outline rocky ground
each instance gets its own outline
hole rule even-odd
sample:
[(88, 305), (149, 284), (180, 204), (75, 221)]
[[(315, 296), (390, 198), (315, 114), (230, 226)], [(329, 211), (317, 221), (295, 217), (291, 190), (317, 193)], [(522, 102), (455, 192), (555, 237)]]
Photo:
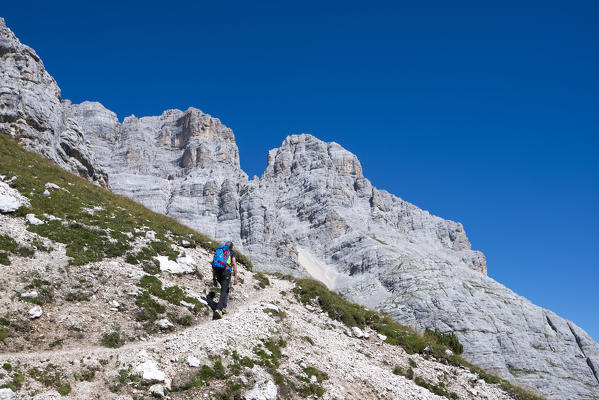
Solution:
[[(432, 399), (440, 398), (405, 376), (393, 374), (394, 369), (412, 370), (414, 375), (434, 385), (441, 383), (448, 391), (463, 399), (510, 399), (500, 388), (488, 384), (466, 369), (442, 364), (423, 355), (410, 355), (400, 347), (387, 344), (373, 331), (362, 332), (369, 337), (358, 338), (342, 323), (331, 319), (317, 307), (303, 305), (293, 294), (294, 282), (269, 276), (266, 283), (241, 267), (239, 285), (233, 289), (228, 315), (223, 320), (213, 321), (206, 305), (195, 311), (162, 301), (167, 308), (164, 315), (174, 326), (166, 328), (149, 329), (135, 317), (142, 309), (135, 303), (141, 292), (140, 279), (147, 275), (141, 268), (117, 258), (75, 267), (69, 265), (64, 246), (27, 231), (26, 219), (0, 215), (0, 234), (9, 235), (23, 247), (42, 242), (50, 251), (36, 251), (32, 257), (11, 256), (11, 266), (3, 268), (0, 297), (4, 322), (8, 322), (8, 334), (0, 344), (1, 382), (18, 388), (18, 398), (48, 399), (61, 397), (60, 393), (79, 399), (123, 399), (166, 396), (174, 399), (197, 398), (215, 398), (233, 388), (239, 399), (273, 399), (282, 396), (281, 389), (291, 398), (301, 398), (306, 394), (327, 399)], [(204, 297), (211, 288), (208, 252), (200, 248), (184, 250), (194, 259), (199, 273), (173, 274), (162, 272), (156, 276), (164, 286), (179, 286), (192, 296)], [(267, 365), (258, 365), (262, 357), (271, 361), (285, 381), (282, 385), (275, 384), (277, 377)], [(118, 348), (102, 342), (104, 335), (119, 331)], [(206, 383), (182, 389), (200, 376), (203, 369)], [(38, 299), (43, 313), (39, 317), (30, 314)], [(176, 322), (188, 314), (192, 321), (188, 327)]]

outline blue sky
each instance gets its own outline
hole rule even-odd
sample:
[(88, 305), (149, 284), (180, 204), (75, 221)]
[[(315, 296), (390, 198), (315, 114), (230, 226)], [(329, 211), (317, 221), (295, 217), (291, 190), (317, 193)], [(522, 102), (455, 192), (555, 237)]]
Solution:
[(522, 295), (578, 324), (599, 341), (599, 265), (597, 253), (599, 238), (599, 160), (599, 3), (593, 1), (413, 2), (272, 2), (161, 2), (159, 7), (147, 2), (86, 4), (57, 1), (3, 4), (0, 14), (22, 42), (34, 47), (62, 89), (63, 97), (73, 101), (96, 100), (117, 113), (119, 118), (159, 114), (165, 109), (195, 106), (217, 117), (234, 130), (240, 148), (242, 168), (251, 176), (263, 173), (268, 149), (279, 146), (287, 134), (306, 132), (328, 141), (336, 141), (357, 155), (372, 183), (439, 216), (462, 222), (474, 248), (486, 253), (490, 276)]

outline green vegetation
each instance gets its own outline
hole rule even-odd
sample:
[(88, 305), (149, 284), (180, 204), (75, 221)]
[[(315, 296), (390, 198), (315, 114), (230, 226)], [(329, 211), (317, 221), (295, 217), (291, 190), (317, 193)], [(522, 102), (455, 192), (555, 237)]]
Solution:
[(34, 298), (20, 298), (27, 302), (39, 305), (43, 305), (52, 302), (54, 297), (53, 293), (53, 289), (50, 282), (42, 279), (34, 278), (30, 284), (25, 287), (26, 290), (32, 290), (34, 289), (38, 292), (38, 296)]
[(430, 383), (423, 379), (419, 377), (414, 377), (414, 383), (429, 390), (431, 392), (439, 396), (443, 396), (449, 399), (458, 399), (458, 395), (452, 392), (448, 392), (445, 387), (445, 382), (439, 382), (435, 385)]
[(111, 348), (117, 348), (121, 346), (121, 339), (120, 330), (116, 328), (113, 332), (107, 333), (106, 333), (102, 336), (101, 343), (103, 346)]
[(6, 338), (8, 334), (8, 329), (5, 327), (0, 327), (0, 341), (4, 341)]
[(397, 375), (403, 376), (409, 379), (413, 379), (414, 377), (414, 372), (412, 368), (413, 367), (411, 367), (406, 370), (402, 369), (400, 366), (396, 365), (394, 368), (393, 372), (396, 376)]
[(308, 336), (302, 336), (302, 340), (303, 338), (304, 340), (312, 345), (314, 345), (314, 343), (313, 339)]
[(75, 302), (90, 301), (91, 296), (90, 295), (90, 294), (80, 290), (75, 290), (73, 291), (69, 291), (65, 296), (65, 300), (71, 302)]
[[(199, 246), (212, 251), (220, 244), (206, 236), (194, 231), (171, 218), (153, 212), (141, 205), (125, 197), (116, 195), (85, 180), (61, 169), (43, 157), (25, 150), (3, 134), (0, 138), (0, 174), (10, 176), (18, 176), (11, 185), (30, 199), (31, 207), (22, 207), (14, 214), (21, 217), (31, 212), (46, 223), (37, 226), (29, 225), (28, 230), (57, 242), (65, 244), (71, 265), (81, 265), (111, 257), (126, 256), (127, 260), (148, 261), (148, 254), (154, 253), (174, 258), (176, 253), (170, 245), (189, 241), (191, 247)], [(150, 243), (145, 253), (132, 253), (130, 244), (136, 237), (145, 236), (145, 232), (142, 227), (156, 232), (156, 241)], [(14, 247), (14, 243), (2, 237), (0, 247), (0, 263), (9, 264), (8, 254), (12, 254), (14, 250), (6, 251), (5, 246)], [(236, 251), (238, 261), (251, 270), (253, 264), (242, 254)], [(47, 181), (53, 183), (63, 188), (51, 190), (49, 196), (43, 195)], [(44, 217), (44, 213), (63, 219), (51, 221)], [(28, 254), (34, 250), (24, 248), (20, 251), (18, 246), (15, 251)]]
[(424, 335), (433, 338), (438, 343), (445, 345), (451, 349), (454, 353), (459, 354), (463, 353), (463, 346), (455, 335), (454, 333), (444, 333), (446, 334), (441, 333), (436, 329), (433, 331), (429, 329), (426, 329)]
[(19, 245), (16, 241), (9, 236), (4, 234), (0, 234), (0, 264), (5, 265), (10, 265), (10, 260), (9, 255), (11, 254), (18, 255), (24, 257), (29, 257), (33, 256), (35, 252), (33, 249)]
[(270, 285), (270, 281), (266, 275), (260, 272), (258, 272), (253, 275), (254, 277), (258, 282), (256, 289), (264, 289), (265, 287)]
[(52, 387), (56, 389), (62, 396), (66, 396), (70, 393), (71, 389), (69, 382), (65, 380), (65, 376), (64, 371), (52, 364), (48, 364), (44, 369), (38, 368), (31, 368), (28, 373), (30, 376), (42, 384), (46, 387)]
[(264, 311), (263, 312), (277, 318), (280, 321), (286, 318), (287, 316), (286, 312), (280, 309), (277, 311), (273, 310), (275, 309), (266, 308), (262, 310)]
[(139, 320), (156, 320), (157, 314), (164, 313), (164, 308), (151, 298), (150, 294), (179, 307), (181, 300), (194, 305), (194, 310), (199, 310), (201, 306), (200, 301), (196, 298), (187, 294), (183, 289), (175, 285), (169, 287), (163, 288), (162, 283), (157, 277), (150, 275), (144, 275), (137, 285), (147, 290), (138, 297), (136, 304), (143, 309), (143, 314), (147, 317)]
[(164, 313), (166, 309), (162, 305), (155, 301), (147, 291), (143, 291), (142, 293), (138, 295), (136, 301), (136, 305), (141, 308), (141, 312), (135, 318), (139, 321), (147, 321), (151, 322), (155, 321), (158, 317), (158, 315)]
[(247, 357), (242, 357), (234, 350), (232, 355), (233, 363), (230, 368), (232, 375), (239, 375), (241, 372), (243, 367), (253, 368), (255, 364), (251, 358)]

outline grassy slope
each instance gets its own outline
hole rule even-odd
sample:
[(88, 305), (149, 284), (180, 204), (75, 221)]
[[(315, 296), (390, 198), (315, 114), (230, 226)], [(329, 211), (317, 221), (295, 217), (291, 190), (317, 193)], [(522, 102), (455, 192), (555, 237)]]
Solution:
[[(174, 258), (178, 255), (170, 248), (172, 243), (190, 242), (190, 245), (199, 245), (212, 251), (219, 243), (181, 224), (172, 218), (155, 213), (138, 203), (92, 184), (87, 181), (61, 169), (43, 157), (27, 151), (3, 135), (0, 135), (0, 175), (17, 178), (12, 185), (31, 200), (31, 208), (20, 208), (16, 214), (23, 216), (31, 212), (47, 223), (37, 226), (30, 226), (29, 230), (50, 239), (67, 245), (67, 255), (72, 258), (71, 264), (80, 265), (100, 260), (106, 257), (126, 256), (128, 261), (133, 263), (146, 262), (158, 254)], [(132, 253), (130, 243), (135, 237), (146, 234), (139, 229), (144, 227), (156, 232), (156, 240), (148, 247), (137, 253)], [(65, 190), (49, 189), (50, 195), (44, 196), (46, 182), (55, 184)], [(237, 251), (239, 261), (248, 268), (252, 267), (251, 261)], [(63, 220), (49, 220), (44, 214), (56, 217)]]
[[(31, 208), (20, 208), (15, 215), (23, 216), (31, 212), (46, 223), (38, 226), (30, 225), (28, 229), (40, 235), (65, 244), (73, 265), (80, 265), (116, 256), (126, 256), (129, 262), (147, 262), (158, 254), (176, 257), (170, 245), (187, 241), (192, 245), (199, 245), (212, 251), (219, 243), (168, 217), (155, 213), (127, 198), (111, 193), (61, 169), (43, 157), (25, 150), (9, 139), (0, 134), (0, 175), (18, 177), (11, 185), (31, 200)], [(497, 383), (517, 399), (528, 400), (542, 400), (542, 398), (512, 385), (504, 380), (489, 374), (455, 354), (447, 355), (444, 350), (450, 347), (459, 352), (460, 346), (455, 337), (439, 335), (431, 332), (421, 335), (412, 329), (392, 321), (390, 317), (349, 302), (316, 281), (303, 279), (297, 281), (296, 296), (304, 303), (316, 303), (332, 318), (343, 322), (348, 326), (369, 327), (386, 336), (388, 343), (401, 346), (409, 353), (428, 354), (441, 362), (466, 367), (489, 383)], [(137, 236), (144, 235), (147, 228), (156, 232), (156, 239), (149, 247), (138, 253), (132, 253), (130, 242)], [(49, 182), (58, 185), (63, 189), (50, 189), (50, 196), (44, 196), (45, 186)], [(252, 264), (244, 255), (238, 253), (240, 261), (251, 270)], [(44, 214), (56, 217), (63, 220), (50, 220)]]
[[(523, 400), (542, 400), (542, 397), (515, 386), (505, 380), (486, 372), (481, 368), (470, 363), (456, 353), (461, 352), (461, 346), (454, 335), (442, 335), (436, 332), (428, 331), (421, 335), (413, 329), (402, 325), (392, 320), (390, 316), (375, 311), (369, 310), (360, 305), (355, 304), (348, 301), (338, 294), (328, 290), (324, 284), (310, 279), (296, 280), (297, 286), (295, 292), (299, 300), (305, 304), (313, 303), (321, 307), (331, 318), (342, 322), (348, 326), (369, 327), (378, 333), (387, 336), (386, 342), (404, 348), (409, 354), (418, 353), (431, 356), (440, 362), (452, 365), (465, 367), (477, 374), (488, 383), (497, 384), (516, 399)], [(434, 390), (441, 391), (442, 388), (426, 387), (437, 394), (444, 395)], [(453, 354), (445, 353), (448, 347), (452, 348)], [(414, 381), (423, 387), (425, 383)]]

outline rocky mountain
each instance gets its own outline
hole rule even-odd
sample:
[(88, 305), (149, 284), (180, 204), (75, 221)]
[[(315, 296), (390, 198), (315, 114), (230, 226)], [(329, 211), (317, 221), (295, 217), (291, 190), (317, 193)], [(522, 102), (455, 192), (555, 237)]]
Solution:
[(247, 266), (239, 265), (239, 284), (233, 286), (224, 320), (212, 320), (210, 309), (219, 290), (212, 286), (210, 261), (216, 243), (172, 219), (153, 212), (121, 196), (117, 196), (63, 170), (0, 135), (0, 345), (0, 400), (96, 399), (128, 400), (158, 398), (172, 399), (263, 400), (314, 398), (337, 400), (394, 399), (543, 400), (485, 372), (458, 356), (461, 348), (454, 336), (429, 332), (422, 336), (378, 313), (350, 303), (316, 281), (255, 273)]
[(375, 188), (364, 176), (358, 158), (336, 143), (326, 143), (308, 134), (287, 136), (280, 148), (271, 150), (263, 177), (250, 180), (241, 169), (233, 132), (218, 120), (192, 107), (186, 111), (168, 110), (159, 116), (138, 118), (132, 116), (119, 123), (116, 115), (98, 103), (73, 104), (60, 98), (60, 91), (33, 50), (21, 44), (11, 31), (0, 22), (0, 131), (67, 169), (179, 221), (218, 240), (232, 239), (253, 261), (257, 269), (315, 277), (349, 299), (384, 312), (418, 329), (435, 328), (442, 332), (454, 332), (465, 346), (465, 357), (511, 381), (535, 390), (552, 399), (599, 399), (599, 345), (575, 324), (535, 305), (488, 277), (485, 257), (472, 249), (461, 224), (434, 216), (385, 191)]

